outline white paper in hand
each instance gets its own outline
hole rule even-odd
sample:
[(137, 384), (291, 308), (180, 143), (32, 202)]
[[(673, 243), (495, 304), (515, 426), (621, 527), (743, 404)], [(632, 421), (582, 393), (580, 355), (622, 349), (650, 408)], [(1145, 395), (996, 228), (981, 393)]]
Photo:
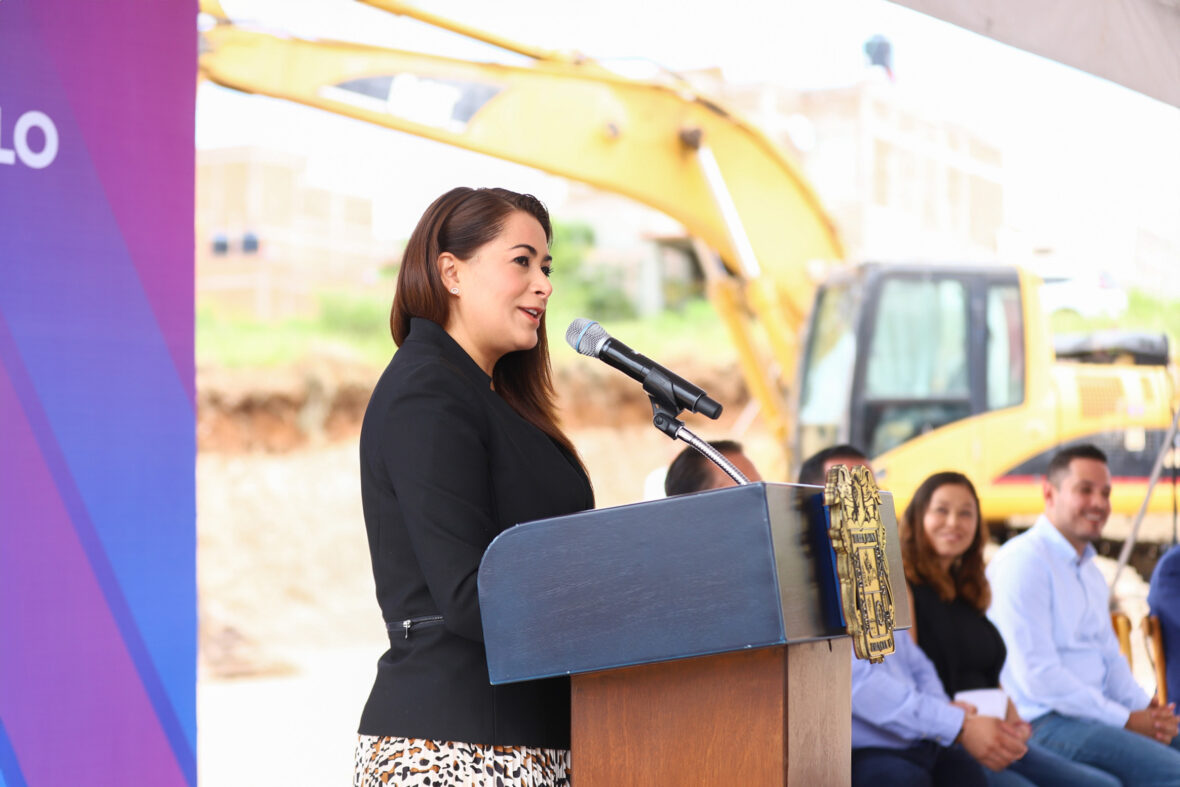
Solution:
[(955, 701), (969, 703), (977, 708), (978, 714), (982, 716), (990, 716), (1002, 719), (1006, 717), (1008, 702), (1008, 697), (1002, 689), (996, 688), (994, 689), (983, 689), (960, 691), (953, 696)]

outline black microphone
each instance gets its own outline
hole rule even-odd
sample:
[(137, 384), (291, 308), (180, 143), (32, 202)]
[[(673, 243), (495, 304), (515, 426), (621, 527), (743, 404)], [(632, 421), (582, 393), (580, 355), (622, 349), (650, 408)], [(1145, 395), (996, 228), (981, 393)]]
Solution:
[(580, 354), (596, 357), (643, 384), (646, 391), (653, 395), (665, 395), (673, 399), (677, 408), (703, 414), (711, 419), (717, 419), (722, 411), (722, 405), (710, 398), (703, 390), (635, 351), (611, 336), (597, 322), (584, 318), (575, 318), (566, 331), (566, 341)]

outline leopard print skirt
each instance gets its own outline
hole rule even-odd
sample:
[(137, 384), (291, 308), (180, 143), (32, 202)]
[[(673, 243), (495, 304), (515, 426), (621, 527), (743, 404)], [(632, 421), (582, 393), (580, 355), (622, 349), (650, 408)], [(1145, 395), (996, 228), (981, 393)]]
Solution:
[(382, 787), (389, 785), (444, 787), (569, 787), (571, 778), (569, 750), (457, 743), (398, 737), (360, 735), (355, 753), (353, 787)]

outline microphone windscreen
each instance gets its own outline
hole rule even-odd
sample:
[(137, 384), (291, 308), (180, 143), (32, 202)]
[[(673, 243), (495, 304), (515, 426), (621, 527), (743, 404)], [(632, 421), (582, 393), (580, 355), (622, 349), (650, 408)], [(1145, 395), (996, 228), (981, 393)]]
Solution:
[(597, 357), (602, 347), (611, 336), (595, 321), (585, 318), (576, 318), (570, 323), (565, 335), (567, 343), (576, 351), (586, 356)]

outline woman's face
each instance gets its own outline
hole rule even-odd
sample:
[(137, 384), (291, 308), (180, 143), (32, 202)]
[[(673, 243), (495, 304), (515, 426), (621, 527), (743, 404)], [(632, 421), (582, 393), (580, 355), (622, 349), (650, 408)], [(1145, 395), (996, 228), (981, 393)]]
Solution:
[(954, 560), (964, 554), (974, 541), (978, 524), (978, 510), (973, 496), (968, 488), (959, 484), (944, 484), (935, 490), (924, 515), (922, 525), (928, 544), (947, 569)]
[(538, 340), (538, 332), (552, 287), (548, 277), (551, 260), (545, 234), (539, 222), (528, 213), (517, 211), (508, 216), (499, 235), (479, 248), (468, 260), (443, 261), (443, 277), (447, 287), (458, 287), (459, 293), (453, 296), (446, 330), (490, 376), (497, 360), (507, 353), (534, 348)]

